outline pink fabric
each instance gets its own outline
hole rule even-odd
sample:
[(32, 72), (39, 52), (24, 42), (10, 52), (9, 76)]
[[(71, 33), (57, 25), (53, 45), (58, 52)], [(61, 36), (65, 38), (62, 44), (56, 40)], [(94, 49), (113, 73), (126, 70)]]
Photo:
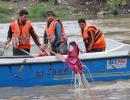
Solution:
[(81, 73), (83, 70), (83, 66), (78, 56), (79, 56), (79, 48), (77, 44), (75, 44), (73, 49), (71, 50), (73, 51), (69, 51), (68, 54), (66, 61), (65, 59), (66, 64), (68, 64), (70, 68), (71, 68), (74, 73)]
[(39, 54), (39, 56), (48, 56), (48, 53), (47, 53), (43, 51), (42, 50)]

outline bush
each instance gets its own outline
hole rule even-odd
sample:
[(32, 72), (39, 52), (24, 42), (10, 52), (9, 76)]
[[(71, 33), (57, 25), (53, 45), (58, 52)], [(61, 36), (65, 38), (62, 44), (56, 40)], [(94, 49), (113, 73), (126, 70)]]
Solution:
[(11, 14), (15, 12), (15, 9), (11, 9), (6, 7), (0, 7), (0, 14), (2, 15), (3, 13), (3, 17), (5, 15), (9, 16), (7, 15)]
[(29, 13), (29, 17), (32, 18), (41, 18), (45, 19), (45, 13), (49, 10), (50, 10), (54, 11), (56, 15), (62, 19), (66, 17), (67, 15), (68, 17), (69, 10), (68, 9), (64, 7), (59, 5), (60, 6), (54, 6), (53, 4), (49, 3), (43, 4), (45, 3), (43, 3), (36, 5), (36, 4), (31, 7), (28, 9)]
[(112, 11), (112, 15), (117, 16), (119, 14), (117, 9), (113, 9)]

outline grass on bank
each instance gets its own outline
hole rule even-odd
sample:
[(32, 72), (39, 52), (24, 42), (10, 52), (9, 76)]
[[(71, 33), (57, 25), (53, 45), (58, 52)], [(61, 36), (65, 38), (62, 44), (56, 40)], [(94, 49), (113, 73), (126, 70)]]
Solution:
[(16, 9), (9, 6), (8, 7), (8, 3), (6, 2), (4, 2), (0, 1), (0, 23), (7, 22), (9, 22), (11, 18), (12, 14), (13, 16), (15, 12), (16, 14)]
[[(4, 2), (0, 1), (0, 22), (2, 23), (6, 22), (10, 22), (15, 19), (17, 18), (19, 10), (23, 9), (24, 8), (29, 11), (29, 17), (31, 20), (32, 21), (45, 21), (45, 13), (49, 10), (50, 10), (54, 11), (57, 16), (58, 17), (62, 20), (74, 20), (78, 18), (81, 18), (84, 14), (82, 10), (74, 9), (69, 6), (59, 5), (54, 5), (52, 1), (48, 2), (36, 3), (32, 4), (34, 3), (30, 4), (29, 8), (28, 6), (27, 8), (25, 4), (24, 6), (26, 7), (21, 7), (21, 8), (18, 6), (14, 6), (16, 5), (15, 3), (13, 8), (13, 6), (10, 6), (14, 4), (10, 2)], [(17, 2), (19, 3), (21, 2)], [(19, 5), (21, 4), (17, 4)]]
[(28, 8), (29, 13), (30, 13), (29, 17), (35, 19), (41, 19), (42, 18), (45, 22), (45, 13), (49, 10), (51, 10), (55, 12), (56, 16), (60, 18), (62, 20), (73, 20), (77, 18), (80, 18), (84, 15), (83, 12), (76, 9), (74, 10), (72, 10), (73, 8), (67, 6), (61, 5), (55, 5), (51, 2), (45, 2), (47, 3), (43, 3), (32, 5), (32, 6)]
[(32, 18), (36, 18), (34, 19), (41, 18), (45, 20), (45, 13), (49, 10), (51, 10), (55, 12), (57, 16), (61, 18), (62, 19), (67, 19), (69, 13), (69, 9), (68, 11), (67, 8), (60, 6), (55, 6), (48, 4), (50, 3), (46, 4), (42, 3), (41, 4), (37, 4), (32, 6), (29, 8), (28, 9), (29, 13), (30, 13), (29, 17)]

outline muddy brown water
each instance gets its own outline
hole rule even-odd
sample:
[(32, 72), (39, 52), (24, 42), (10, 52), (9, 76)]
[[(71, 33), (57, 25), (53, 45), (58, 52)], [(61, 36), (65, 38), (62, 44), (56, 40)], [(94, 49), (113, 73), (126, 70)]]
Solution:
[[(88, 90), (73, 90), (71, 87), (71, 85), (63, 85), (51, 86), (47, 86), (27, 87), (0, 87), (0, 100), (130, 100), (130, 80), (117, 80), (119, 81), (105, 82), (96, 82), (90, 83), (91, 87), (91, 89), (88, 93)], [(91, 23), (94, 25), (98, 26), (107, 38), (115, 39), (115, 40), (130, 44), (130, 18), (115, 18), (111, 19), (104, 19), (86, 20), (86, 21)], [(74, 39), (75, 41), (80, 39), (82, 38), (78, 36), (79, 34), (79, 29), (77, 21), (64, 21), (63, 24), (65, 28), (66, 32), (69, 36), (69, 39)], [(0, 41), (5, 41), (7, 36), (7, 33), (9, 25), (8, 23), (6, 24), (0, 24)], [(44, 31), (43, 31), (45, 28), (45, 22), (36, 22), (38, 23), (33, 23), (33, 25), (35, 29), (39, 36), (43, 36)], [(41, 37), (39, 41), (43, 41)]]

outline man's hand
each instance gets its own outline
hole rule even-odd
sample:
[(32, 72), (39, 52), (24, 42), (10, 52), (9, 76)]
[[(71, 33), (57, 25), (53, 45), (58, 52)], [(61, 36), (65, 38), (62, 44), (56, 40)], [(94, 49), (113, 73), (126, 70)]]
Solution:
[(65, 62), (66, 57), (62, 55), (57, 53), (55, 56), (56, 56), (56, 58), (64, 62)]
[(9, 43), (10, 42), (6, 41), (5, 40), (4, 45), (8, 45)]
[(43, 44), (39, 46), (39, 47), (41, 51), (45, 51), (45, 50), (47, 46), (46, 44)]
[(4, 42), (4, 45), (8, 45), (10, 43), (11, 39), (9, 38), (8, 37), (7, 41)]

